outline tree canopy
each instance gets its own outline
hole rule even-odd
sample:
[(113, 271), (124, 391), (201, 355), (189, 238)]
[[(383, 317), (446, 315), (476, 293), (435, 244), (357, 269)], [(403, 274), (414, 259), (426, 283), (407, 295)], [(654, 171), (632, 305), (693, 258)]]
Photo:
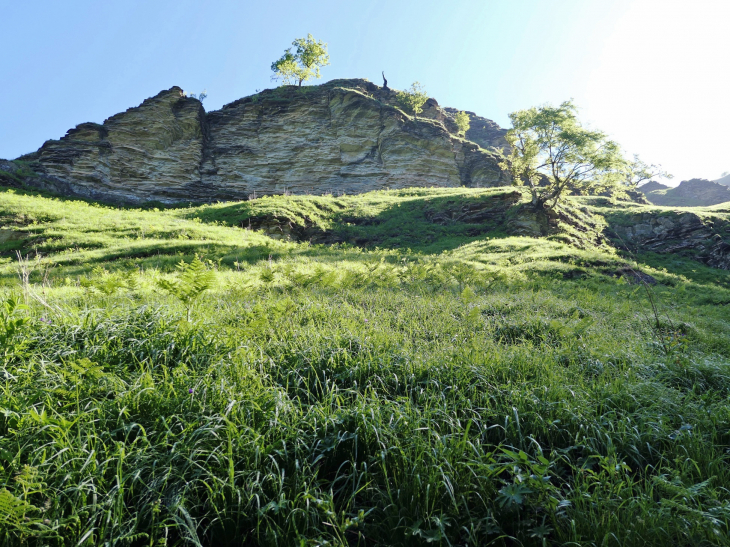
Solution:
[(292, 41), (292, 46), (297, 49), (292, 53), (292, 48), (288, 48), (280, 59), (271, 64), (271, 70), (275, 73), (271, 76), (273, 80), (281, 80), (283, 85), (301, 84), (313, 78), (321, 78), (320, 68), (329, 65), (329, 56), (326, 43), (317, 40), (309, 33), (306, 38), (299, 38)]
[(417, 81), (412, 84), (410, 88), (404, 91), (397, 91), (396, 99), (399, 105), (406, 110), (412, 112), (416, 119), (418, 115), (422, 110), (423, 105), (428, 99), (428, 95), (424, 87)]
[(662, 169), (661, 165), (647, 164), (640, 159), (638, 155), (633, 155), (634, 160), (626, 163), (624, 184), (631, 189), (635, 189), (641, 183), (649, 181), (655, 178), (665, 178), (670, 179), (674, 176)]
[(621, 182), (625, 175), (626, 164), (618, 144), (608, 139), (605, 133), (584, 128), (578, 120), (576, 107), (570, 100), (557, 107), (547, 105), (514, 112), (509, 115), (512, 125), (505, 137), (512, 150), (500, 165), (511, 173), (515, 184), (528, 187), (531, 193), (533, 206), (542, 208), (551, 201), (554, 207), (567, 192), (583, 194), (608, 188)]

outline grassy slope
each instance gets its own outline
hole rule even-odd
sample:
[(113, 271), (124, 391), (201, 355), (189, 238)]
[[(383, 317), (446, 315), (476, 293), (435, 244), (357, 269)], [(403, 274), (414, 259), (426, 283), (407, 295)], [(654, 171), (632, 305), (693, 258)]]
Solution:
[[(292, 197), (160, 211), (124, 210), (3, 191), (0, 202), (0, 298), (27, 299), (29, 307), (0, 320), (0, 359), (3, 387), (0, 408), (0, 494), (0, 541), (8, 545), (31, 542), (95, 545), (114, 540), (130, 544), (277, 545), (486, 545), (541, 544), (618, 545), (726, 545), (730, 519), (728, 455), (730, 440), (730, 323), (730, 275), (678, 257), (639, 256), (642, 270), (656, 277), (661, 319), (657, 329), (644, 291), (610, 275), (626, 261), (608, 248), (577, 248), (555, 238), (507, 237), (498, 223), (487, 234), (458, 222), (436, 225), (426, 221), (424, 211), (492, 197), (513, 189), (472, 190), (381, 192), (352, 197)], [(277, 215), (368, 242), (367, 248), (279, 241), (239, 227), (255, 215)], [(173, 279), (174, 263), (201, 255), (215, 274), (215, 284), (199, 298), (188, 324), (182, 304), (156, 286), (160, 278)], [(29, 285), (19, 285), (14, 249), (40, 251), (44, 258), (28, 261)], [(724, 216), (728, 211), (712, 208), (705, 213)]]

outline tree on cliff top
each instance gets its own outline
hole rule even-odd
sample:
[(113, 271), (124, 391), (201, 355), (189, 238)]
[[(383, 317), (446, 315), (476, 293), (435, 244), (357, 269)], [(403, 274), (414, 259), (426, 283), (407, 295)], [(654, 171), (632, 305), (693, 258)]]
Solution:
[(414, 82), (408, 90), (402, 91), (398, 91), (396, 95), (396, 100), (399, 105), (406, 110), (409, 110), (413, 112), (415, 119), (422, 110), (423, 105), (428, 99), (428, 95), (423, 86), (418, 82)]
[(310, 33), (306, 38), (295, 39), (292, 44), (297, 50), (292, 54), (292, 48), (287, 49), (282, 57), (270, 65), (273, 72), (272, 80), (281, 80), (283, 85), (293, 85), (296, 81), (299, 85), (313, 78), (321, 78), (319, 68), (329, 65), (329, 57), (327, 49), (327, 44), (321, 41), (316, 41)]
[(500, 166), (511, 173), (515, 184), (528, 187), (531, 193), (533, 207), (541, 209), (551, 201), (554, 207), (567, 192), (582, 194), (604, 190), (621, 182), (625, 175), (626, 164), (618, 144), (608, 139), (606, 134), (582, 127), (577, 118), (576, 108), (570, 100), (557, 107), (545, 106), (518, 111), (508, 114), (512, 124), (505, 137), (511, 148), (511, 153), (505, 157)]

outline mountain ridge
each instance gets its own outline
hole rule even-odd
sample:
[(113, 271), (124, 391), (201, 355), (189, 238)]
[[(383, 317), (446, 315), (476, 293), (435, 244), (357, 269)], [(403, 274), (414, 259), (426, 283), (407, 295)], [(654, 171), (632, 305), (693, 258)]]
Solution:
[(654, 181), (650, 181), (638, 188), (652, 204), (666, 206), (710, 206), (730, 201), (730, 188), (721, 184), (705, 179), (692, 179), (681, 182), (677, 187), (670, 187)]

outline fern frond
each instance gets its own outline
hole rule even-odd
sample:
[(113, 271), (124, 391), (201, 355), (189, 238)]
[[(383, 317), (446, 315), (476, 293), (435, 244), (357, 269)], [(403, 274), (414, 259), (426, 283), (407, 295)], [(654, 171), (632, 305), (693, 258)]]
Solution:
[(24, 500), (13, 495), (13, 494), (5, 488), (0, 491), (0, 528), (6, 526), (11, 529), (22, 530), (26, 530), (28, 521), (26, 519), (27, 514), (38, 510), (38, 508)]
[(161, 288), (169, 293), (176, 298), (186, 307), (187, 311), (188, 321), (190, 318), (190, 311), (195, 300), (205, 291), (212, 287), (215, 277), (214, 272), (207, 269), (205, 265), (196, 254), (194, 258), (189, 264), (182, 261), (176, 265), (178, 272), (175, 280), (159, 280), (157, 284)]

